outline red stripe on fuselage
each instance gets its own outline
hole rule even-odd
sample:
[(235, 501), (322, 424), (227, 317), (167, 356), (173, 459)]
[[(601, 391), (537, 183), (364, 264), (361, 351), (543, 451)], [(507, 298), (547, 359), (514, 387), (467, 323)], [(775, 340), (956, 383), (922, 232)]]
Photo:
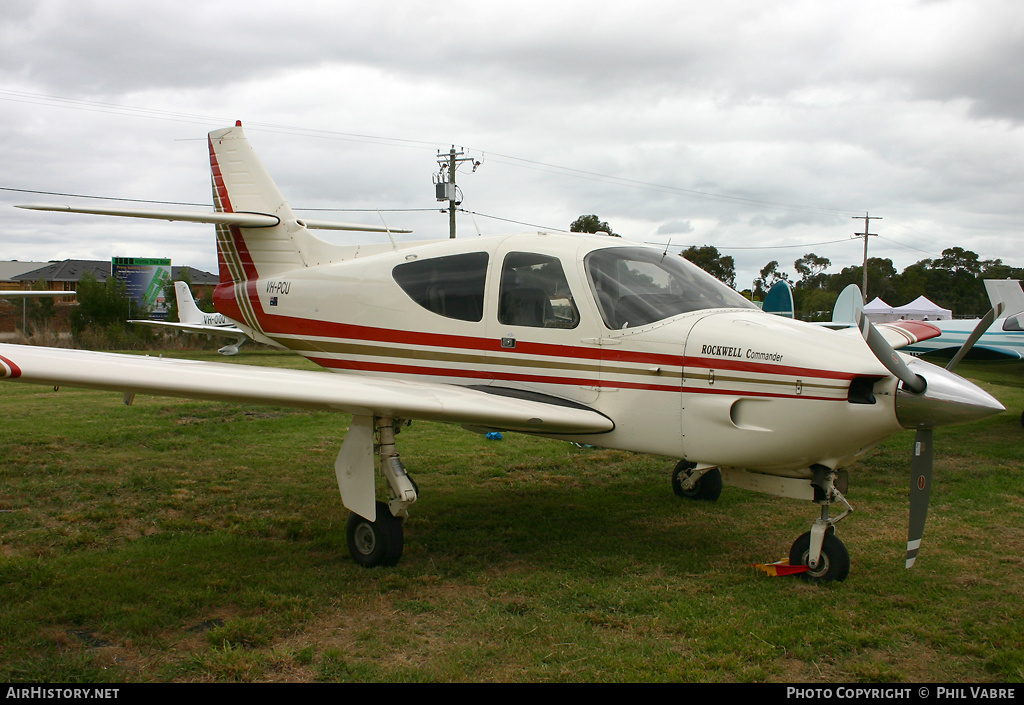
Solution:
[(309, 357), (311, 361), (328, 368), (362, 371), (381, 372), (398, 375), (416, 375), (450, 377), (465, 379), (480, 379), (592, 387), (607, 387), (674, 392), (680, 392), (679, 386), (654, 385), (585, 378), (578, 378), (494, 372), (453, 368), (429, 367), (360, 361), (344, 359)]
[(730, 395), (748, 397), (797, 399), (812, 401), (845, 401), (845, 397), (829, 397), (722, 389), (697, 388), (624, 382), (607, 380), (504, 373), (462, 369), (415, 366), (342, 359), (309, 357), (311, 361), (326, 368), (366, 372), (378, 372), (393, 375), (412, 375), (438, 377), (448, 377), (471, 380), (493, 380), (591, 387), (684, 393)]
[(756, 363), (728, 360), (716, 358), (686, 357), (684, 366), (691, 367), (720, 370), (728, 370), (761, 374), (771, 374), (801, 377), (808, 376), (816, 378), (847, 380), (860, 376), (856, 373), (813, 369), (764, 363)]

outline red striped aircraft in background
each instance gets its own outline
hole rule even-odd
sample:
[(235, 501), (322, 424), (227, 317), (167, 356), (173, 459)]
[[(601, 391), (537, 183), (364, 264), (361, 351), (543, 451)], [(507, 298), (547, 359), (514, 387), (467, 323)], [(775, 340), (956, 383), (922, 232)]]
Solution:
[[(50, 206), (30, 208), (215, 223), (220, 275), (215, 307), (252, 338), (293, 350), (335, 374), (9, 345), (0, 345), (0, 374), (10, 381), (119, 390), (129, 399), (137, 392), (346, 411), (354, 416), (334, 466), (343, 502), (350, 511), (348, 545), (355, 560), (366, 566), (395, 564), (402, 553), (404, 522), (419, 493), (396, 451), (395, 429), (404, 420), (419, 419), (456, 423), (477, 431), (512, 431), (677, 458), (671, 484), (679, 496), (716, 500), (724, 484), (816, 503), (818, 518), (792, 545), (789, 560), (811, 580), (843, 580), (849, 572), (849, 557), (834, 528), (851, 510), (845, 495), (850, 465), (884, 439), (905, 429), (916, 428), (907, 565), (913, 564), (921, 540), (932, 478), (931, 440), (933, 427), (979, 419), (1004, 409), (997, 400), (950, 371), (896, 352), (898, 348), (939, 333), (927, 324), (873, 326), (862, 316), (861, 326), (838, 332), (765, 313), (681, 257), (604, 235), (543, 233), (362, 245), (332, 245), (310, 233), (314, 228), (385, 230), (301, 219), (291, 210), (237, 125), (208, 135), (215, 210), (208, 213)], [(374, 481), (378, 470), (387, 478), (388, 498), (378, 500)]]

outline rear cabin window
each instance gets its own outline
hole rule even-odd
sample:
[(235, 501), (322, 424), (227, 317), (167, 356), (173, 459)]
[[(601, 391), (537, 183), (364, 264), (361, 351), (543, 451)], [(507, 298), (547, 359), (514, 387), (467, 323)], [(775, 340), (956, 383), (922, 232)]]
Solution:
[(393, 278), (408, 296), (421, 306), (435, 313), (448, 318), (477, 322), (482, 321), (485, 282), (488, 259), (488, 253), (470, 253), (418, 260), (397, 265), (393, 270)]
[(523, 252), (512, 252), (507, 255), (503, 263), (498, 308), (499, 320), (501, 324), (534, 327), (571, 329), (579, 325), (579, 314), (560, 262), (556, 257)]

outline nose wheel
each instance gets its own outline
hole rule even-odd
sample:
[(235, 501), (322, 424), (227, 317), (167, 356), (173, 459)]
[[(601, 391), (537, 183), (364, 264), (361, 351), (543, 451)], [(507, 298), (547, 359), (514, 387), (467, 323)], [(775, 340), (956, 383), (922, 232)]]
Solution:
[[(850, 557), (845, 545), (835, 536), (835, 525), (853, 511), (838, 485), (846, 486), (846, 475), (820, 465), (812, 467), (815, 476), (812, 482), (815, 492), (815, 500), (821, 507), (820, 518), (812, 524), (811, 530), (798, 537), (790, 549), (789, 562), (791, 566), (808, 566), (808, 570), (800, 574), (805, 580), (819, 582), (836, 582), (844, 580), (850, 572)], [(839, 504), (842, 510), (836, 517), (831, 515), (831, 504)]]
[[(848, 576), (850, 569), (850, 557), (845, 545), (835, 535), (833, 526), (829, 528), (824, 535), (818, 558), (817, 565), (800, 574), (805, 580), (820, 582), (842, 581)], [(806, 532), (796, 539), (790, 550), (789, 557), (789, 565), (809, 565), (811, 550), (811, 532)]]

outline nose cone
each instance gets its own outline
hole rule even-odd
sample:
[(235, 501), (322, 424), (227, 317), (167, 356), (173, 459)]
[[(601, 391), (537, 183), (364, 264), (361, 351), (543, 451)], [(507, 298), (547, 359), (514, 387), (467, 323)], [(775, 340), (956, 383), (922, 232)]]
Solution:
[(917, 394), (900, 388), (897, 394), (896, 411), (899, 423), (905, 428), (929, 428), (978, 420), (1005, 410), (1004, 406), (992, 396), (972, 383), (957, 375), (933, 364), (913, 358), (909, 363), (910, 369), (925, 380), (927, 384), (924, 392)]

